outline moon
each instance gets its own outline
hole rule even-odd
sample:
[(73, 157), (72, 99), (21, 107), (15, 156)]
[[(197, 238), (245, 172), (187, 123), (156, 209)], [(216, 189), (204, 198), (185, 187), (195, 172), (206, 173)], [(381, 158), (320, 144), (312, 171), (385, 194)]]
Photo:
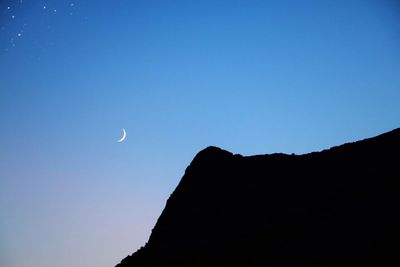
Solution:
[(125, 130), (123, 127), (122, 132), (123, 130), (123, 136), (118, 140), (116, 141), (119, 143), (123, 142), (126, 138), (127, 135)]

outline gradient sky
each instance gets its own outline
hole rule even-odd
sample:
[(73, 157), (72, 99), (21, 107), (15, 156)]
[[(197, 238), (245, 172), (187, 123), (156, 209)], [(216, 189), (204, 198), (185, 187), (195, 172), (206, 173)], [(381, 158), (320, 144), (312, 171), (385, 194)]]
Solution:
[[(390, 0), (296, 1), (96, 1), (42, 1), (17, 0), (0, 2), (0, 267), (111, 267), (145, 243), (167, 199), (196, 153), (211, 144), (245, 155), (281, 152), (305, 153), (376, 135), (400, 126), (400, 5)], [(128, 131), (126, 142), (117, 143), (123, 127)]]

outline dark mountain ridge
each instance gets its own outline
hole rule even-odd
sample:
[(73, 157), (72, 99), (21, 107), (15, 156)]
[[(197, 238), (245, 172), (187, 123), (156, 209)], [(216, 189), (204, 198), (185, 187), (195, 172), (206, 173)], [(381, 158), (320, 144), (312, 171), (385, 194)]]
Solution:
[(400, 128), (376, 137), (331, 148), (327, 150), (301, 155), (271, 154), (245, 157), (214, 147), (208, 147), (197, 154), (187, 169), (179, 184), (168, 200), (165, 208), (159, 218), (146, 245), (120, 263), (117, 267), (202, 266), (235, 266), (239, 267), (266, 266), (400, 266)]

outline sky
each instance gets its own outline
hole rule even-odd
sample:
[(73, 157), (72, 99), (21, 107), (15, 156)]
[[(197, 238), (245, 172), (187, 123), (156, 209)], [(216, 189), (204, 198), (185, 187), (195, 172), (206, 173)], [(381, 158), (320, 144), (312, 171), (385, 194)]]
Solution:
[[(400, 126), (400, 4), (393, 0), (283, 1), (127, 1), (51, 1), (7, 0), (0, 3), (0, 267), (112, 267), (145, 244), (157, 219), (169, 197), (196, 153), (211, 144), (243, 155), (266, 154), (280, 152), (302, 154), (377, 135)], [(122, 135), (122, 128), (127, 130), (125, 142), (116, 142)]]

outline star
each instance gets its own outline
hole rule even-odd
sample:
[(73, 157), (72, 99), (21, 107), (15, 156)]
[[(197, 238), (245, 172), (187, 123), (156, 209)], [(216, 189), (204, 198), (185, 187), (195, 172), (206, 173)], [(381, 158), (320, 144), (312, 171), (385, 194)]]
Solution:
[(43, 8), (44, 9), (48, 8), (44, 5)]
[(23, 35), (20, 33), (17, 34), (19, 38), (20, 37)]
[(15, 17), (16, 16), (12, 15), (11, 18), (14, 19)]

